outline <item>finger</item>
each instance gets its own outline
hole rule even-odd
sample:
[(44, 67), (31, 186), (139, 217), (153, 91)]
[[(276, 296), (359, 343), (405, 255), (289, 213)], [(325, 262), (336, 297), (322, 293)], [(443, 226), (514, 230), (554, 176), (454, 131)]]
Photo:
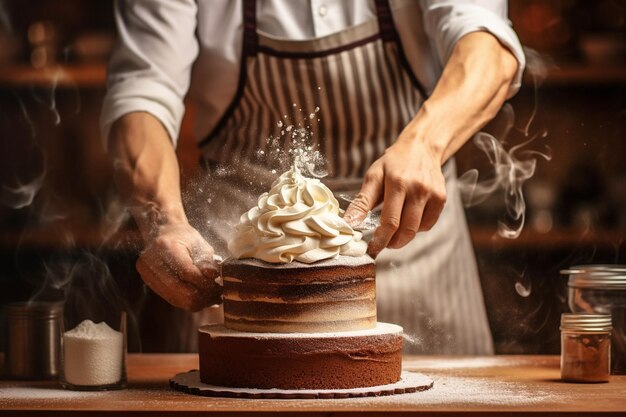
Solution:
[(196, 242), (189, 251), (193, 263), (207, 279), (213, 281), (220, 275), (219, 264), (222, 259), (220, 256), (216, 255), (212, 246), (205, 242), (201, 237), (200, 243)]
[(214, 263), (207, 261), (203, 261), (195, 265), (206, 279), (214, 281), (218, 277), (220, 276), (220, 271), (218, 267)]
[(389, 243), (388, 247), (397, 249), (403, 247), (412, 240), (420, 229), (420, 225), (422, 221), (425, 204), (425, 199), (416, 197), (406, 199), (402, 212), (400, 226), (391, 239)]
[(346, 210), (343, 218), (352, 228), (363, 222), (369, 211), (370, 211), (379, 204), (382, 195), (383, 183), (383, 172), (378, 168), (373, 166), (368, 171), (365, 177), (361, 188)]
[[(171, 248), (168, 267), (173, 271), (180, 280), (192, 285), (206, 293), (215, 291), (215, 286), (214, 277), (207, 277), (199, 267), (194, 262), (191, 255), (191, 251), (184, 242), (177, 241)], [(209, 271), (206, 264), (210, 264), (210, 258), (198, 260), (204, 264), (205, 270)]]
[(152, 290), (169, 303), (174, 306), (180, 308), (194, 311), (202, 309), (206, 305), (205, 298), (197, 289), (190, 285), (188, 285), (167, 273), (162, 270), (156, 270), (150, 267), (148, 263), (143, 258), (139, 258), (136, 264), (136, 268), (144, 281)]
[(220, 274), (220, 270), (216, 264), (215, 257), (212, 257), (211, 261), (207, 260), (203, 260), (196, 264), (196, 266), (200, 271), (211, 287), (206, 294), (208, 298), (210, 305), (218, 304), (222, 302), (223, 282), (219, 280)]
[(381, 224), (376, 230), (373, 238), (368, 247), (368, 253), (375, 258), (388, 244), (393, 235), (395, 234), (400, 224), (403, 207), (406, 196), (406, 189), (402, 183), (395, 179), (385, 179), (384, 199), (381, 217)]
[(445, 205), (446, 199), (444, 195), (443, 197), (436, 197), (430, 198), (425, 206), (421, 222), (419, 228), (420, 231), (428, 231), (435, 225), (441, 214)]
[(178, 242), (182, 244), (188, 248), (189, 254), (194, 264), (206, 262), (212, 263), (215, 257), (214, 248), (210, 245), (198, 234), (195, 240), (192, 240), (188, 247), (183, 240)]
[(191, 307), (187, 309), (194, 311), (222, 302), (222, 287), (216, 281), (217, 276), (207, 276), (198, 266), (194, 265), (190, 258), (185, 258), (185, 250), (181, 249), (179, 253), (171, 252), (175, 255), (176, 263), (169, 263), (165, 262), (161, 263), (161, 271), (175, 277), (179, 282), (195, 291), (190, 303), (198, 307)]
[(204, 291), (205, 293), (211, 291), (211, 285), (210, 280), (206, 279), (198, 268), (194, 265), (189, 252), (184, 242), (180, 241), (174, 241), (163, 239), (157, 239), (152, 244), (142, 255), (143, 260), (156, 272), (161, 271), (168, 275), (176, 278)]

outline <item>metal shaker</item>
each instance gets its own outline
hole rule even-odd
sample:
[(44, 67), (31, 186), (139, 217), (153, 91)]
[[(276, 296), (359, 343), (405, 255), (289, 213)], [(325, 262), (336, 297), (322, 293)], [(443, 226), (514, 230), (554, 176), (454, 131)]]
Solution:
[(5, 369), (7, 377), (15, 379), (55, 379), (59, 373), (60, 361), (60, 346), (63, 315), (63, 304), (55, 302), (21, 302), (5, 305), (6, 325), (5, 344)]

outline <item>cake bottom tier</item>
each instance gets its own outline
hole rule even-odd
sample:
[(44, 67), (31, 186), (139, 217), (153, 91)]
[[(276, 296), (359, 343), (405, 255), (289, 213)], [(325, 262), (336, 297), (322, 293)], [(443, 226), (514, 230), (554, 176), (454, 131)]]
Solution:
[(402, 367), (402, 328), (392, 324), (378, 323), (375, 328), (365, 330), (331, 333), (253, 333), (230, 330), (221, 325), (202, 326), (199, 330), (200, 379), (203, 383), (228, 387), (270, 389), (346, 389), (391, 384), (399, 381)]

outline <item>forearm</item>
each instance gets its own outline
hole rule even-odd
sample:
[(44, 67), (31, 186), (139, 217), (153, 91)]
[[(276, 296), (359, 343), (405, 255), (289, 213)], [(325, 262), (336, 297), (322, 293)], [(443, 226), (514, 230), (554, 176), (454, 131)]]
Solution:
[(514, 56), (490, 34), (485, 32), (475, 32), (462, 37), (456, 45), (432, 94), (426, 101), (414, 119), (409, 123), (400, 139), (421, 141), (442, 164), (461, 148), (466, 141), (497, 114), (505, 100), (508, 89), (516, 71), (518, 63)]
[(124, 115), (113, 124), (109, 139), (109, 153), (113, 159), (115, 180), (120, 192), (127, 200), (131, 207), (131, 212), (137, 223), (144, 238), (150, 235), (160, 225), (175, 222), (187, 222), (182, 203), (180, 188), (179, 167), (174, 148), (165, 129), (157, 119), (148, 113), (137, 112)]

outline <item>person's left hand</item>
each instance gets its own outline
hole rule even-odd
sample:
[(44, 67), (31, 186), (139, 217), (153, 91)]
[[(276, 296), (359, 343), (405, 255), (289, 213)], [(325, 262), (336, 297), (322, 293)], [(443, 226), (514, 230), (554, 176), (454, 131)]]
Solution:
[(222, 302), (221, 297), (222, 288), (216, 281), (219, 275), (219, 271), (215, 261), (214, 250), (194, 228), (185, 220), (178, 220), (156, 226), (144, 237), (146, 247), (137, 260), (136, 267), (143, 281), (157, 294), (174, 306), (191, 311), (198, 311), (206, 307)]
[(411, 241), (419, 231), (429, 230), (437, 221), (446, 201), (446, 193), (445, 182), (441, 167), (441, 161), (437, 153), (423, 142), (417, 140), (405, 130), (394, 144), (387, 149), (381, 158), (375, 161), (367, 171), (361, 189), (344, 213), (344, 219), (353, 227), (359, 225), (373, 208), (383, 201), (381, 222), (368, 246), (368, 253), (375, 258), (385, 248), (401, 248)]

